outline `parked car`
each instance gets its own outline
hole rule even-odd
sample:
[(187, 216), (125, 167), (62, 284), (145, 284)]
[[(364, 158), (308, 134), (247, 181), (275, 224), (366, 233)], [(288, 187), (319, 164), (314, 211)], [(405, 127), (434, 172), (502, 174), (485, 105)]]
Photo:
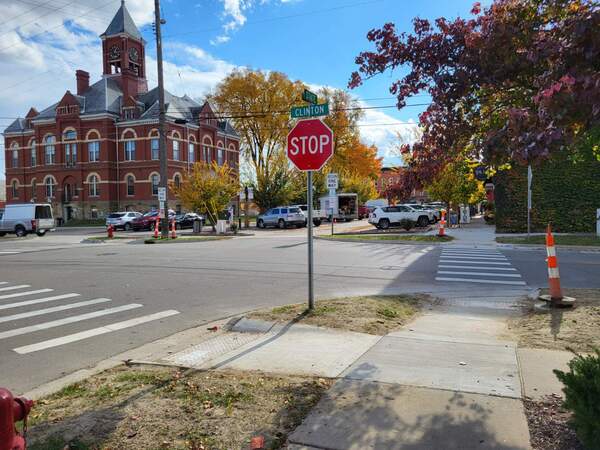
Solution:
[(142, 214), (138, 212), (129, 212), (122, 212), (110, 213), (107, 217), (106, 222), (106, 226), (112, 225), (115, 230), (120, 228), (126, 231), (130, 231), (133, 227), (132, 222), (133, 220), (142, 216)]
[(204, 217), (198, 214), (194, 213), (184, 213), (175, 215), (176, 228), (179, 229), (192, 228), (195, 221), (200, 221), (202, 227), (205, 225), (205, 221)]
[[(313, 224), (316, 226), (320, 226), (325, 218), (324, 214), (321, 210), (313, 208), (312, 214), (313, 220)], [(305, 204), (301, 204), (303, 205), (293, 205), (293, 207), (299, 207), (302, 212), (305, 216), (305, 225), (307, 225), (308, 210), (308, 206)]]
[(8, 233), (14, 233), (19, 237), (25, 236), (26, 234), (35, 232), (39, 236), (44, 236), (47, 231), (55, 228), (55, 221), (53, 217), (51, 205), (49, 204), (26, 203), (22, 204), (7, 204), (4, 209), (0, 209), (0, 236), (4, 236)]
[(408, 204), (405, 206), (408, 206), (413, 209), (420, 211), (430, 211), (433, 215), (433, 219), (430, 223), (435, 223), (440, 220), (441, 214), (440, 210), (438, 210), (428, 206), (419, 204)]
[(360, 205), (358, 209), (358, 219), (361, 220), (368, 217), (372, 210), (372, 209), (365, 205)]
[(300, 207), (295, 207), (281, 206), (283, 207), (272, 208), (265, 213), (258, 216), (257, 221), (257, 228), (265, 228), (269, 226), (278, 227), (283, 229), (290, 225), (298, 227), (306, 226), (306, 218)]
[(419, 211), (407, 205), (395, 205), (397, 206), (377, 207), (369, 216), (368, 222), (380, 229), (387, 229), (393, 226), (400, 225), (400, 222), (404, 219), (408, 219), (413, 221), (420, 227), (426, 227), (433, 219), (433, 213), (430, 211)]
[[(157, 210), (153, 210), (143, 214), (136, 218), (131, 222), (132, 231), (151, 230), (154, 228), (159, 211)], [(169, 210), (169, 219), (175, 217), (175, 213), (173, 210)], [(159, 230), (160, 228), (160, 222), (159, 224)]]

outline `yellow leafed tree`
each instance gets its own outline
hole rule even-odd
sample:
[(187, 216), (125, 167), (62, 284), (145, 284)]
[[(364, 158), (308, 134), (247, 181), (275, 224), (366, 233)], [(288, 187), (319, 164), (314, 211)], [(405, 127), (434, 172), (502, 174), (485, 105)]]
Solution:
[(184, 175), (182, 182), (179, 187), (174, 186), (173, 189), (175, 194), (185, 208), (202, 214), (214, 225), (218, 219), (219, 213), (225, 210), (234, 196), (239, 192), (239, 182), (234, 171), (226, 164), (221, 166), (214, 162), (210, 164), (199, 162), (194, 164), (189, 174)]

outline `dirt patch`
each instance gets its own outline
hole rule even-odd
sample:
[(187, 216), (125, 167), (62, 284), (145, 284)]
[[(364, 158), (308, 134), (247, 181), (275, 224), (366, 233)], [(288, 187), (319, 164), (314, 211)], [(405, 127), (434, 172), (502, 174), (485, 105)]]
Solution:
[(571, 349), (581, 352), (588, 352), (594, 347), (600, 347), (600, 289), (564, 289), (564, 295), (576, 297), (576, 304), (575, 308), (555, 309), (543, 312), (534, 309), (530, 303), (523, 316), (510, 320), (508, 326), (509, 331), (522, 347), (543, 348), (557, 350)]
[(298, 304), (288, 305), (264, 311), (258, 311), (248, 314), (248, 318), (279, 322), (288, 322), (295, 319), (304, 324), (340, 329), (377, 335), (384, 335), (401, 327), (415, 318), (415, 317), (424, 306), (434, 304), (434, 299), (426, 295), (400, 295), (396, 296), (365, 296), (316, 301), (314, 312), (306, 313), (306, 304)]
[(208, 372), (190, 371), (185, 373), (175, 370), (160, 368), (120, 367), (67, 387), (58, 393), (37, 402), (32, 412), (28, 440), (30, 450), (62, 450), (67, 446), (72, 449), (228, 449), (247, 449), (253, 436), (263, 436), (268, 449), (281, 448), (291, 431), (296, 428), (333, 382), (327, 379), (295, 376), (274, 376), (257, 373), (230, 371)]
[(529, 427), (531, 438), (531, 445), (534, 450), (585, 450), (583, 446), (578, 439), (575, 432), (568, 423), (571, 417), (571, 413), (561, 407), (562, 401), (559, 396), (548, 396), (539, 401), (535, 401), (527, 398), (524, 401), (525, 411)]

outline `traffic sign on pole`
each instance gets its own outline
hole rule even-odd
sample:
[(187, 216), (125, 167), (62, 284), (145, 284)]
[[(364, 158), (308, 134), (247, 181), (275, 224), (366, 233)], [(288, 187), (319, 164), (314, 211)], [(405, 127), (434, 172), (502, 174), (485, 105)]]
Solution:
[(299, 170), (303, 171), (320, 170), (332, 156), (334, 151), (333, 136), (332, 130), (324, 123), (319, 119), (307, 119), (298, 121), (287, 137), (287, 155), (290, 160)]
[(338, 174), (336, 173), (331, 173), (327, 175), (327, 188), (330, 189), (334, 189), (334, 190), (338, 188)]
[(302, 118), (311, 117), (324, 116), (329, 114), (329, 106), (328, 102), (323, 104), (303, 106), (296, 106), (291, 108), (291, 118)]
[(318, 101), (317, 95), (307, 89), (304, 89), (302, 96), (303, 100), (314, 105), (316, 105)]

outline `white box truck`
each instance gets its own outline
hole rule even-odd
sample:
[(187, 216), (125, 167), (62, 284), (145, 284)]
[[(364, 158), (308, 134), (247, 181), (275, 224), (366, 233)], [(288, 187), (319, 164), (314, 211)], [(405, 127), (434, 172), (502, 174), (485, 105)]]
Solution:
[(358, 195), (355, 193), (339, 193), (334, 196), (325, 196), (320, 198), (320, 208), (323, 214), (330, 220), (332, 218), (339, 221), (345, 221), (358, 220)]

